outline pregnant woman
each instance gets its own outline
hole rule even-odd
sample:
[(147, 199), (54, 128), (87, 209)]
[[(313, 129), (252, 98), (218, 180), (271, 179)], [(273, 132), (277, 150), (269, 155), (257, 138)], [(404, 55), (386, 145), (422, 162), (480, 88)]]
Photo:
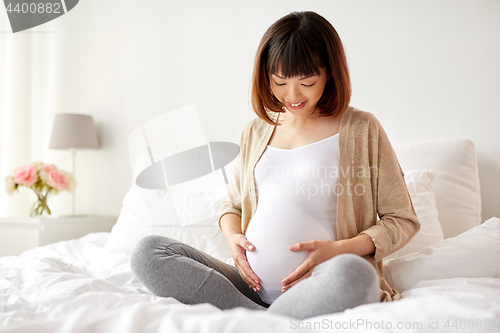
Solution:
[(338, 34), (328, 21), (314, 12), (294, 12), (275, 22), (263, 36), (256, 57), (252, 87), (252, 105), (257, 117), (244, 128), (230, 186), (219, 217), (219, 224), (231, 249), (235, 266), (229, 265), (205, 253), (173, 239), (159, 236), (148, 236), (139, 242), (131, 259), (132, 270), (141, 282), (156, 295), (175, 298), (186, 304), (210, 303), (222, 309), (241, 307), (267, 311), (299, 319), (337, 312), (367, 303), (397, 300), (401, 295), (387, 283), (383, 274), (382, 259), (407, 244), (420, 228), (404, 179), (404, 175), (386, 133), (374, 115), (349, 106), (351, 92), (347, 60)]

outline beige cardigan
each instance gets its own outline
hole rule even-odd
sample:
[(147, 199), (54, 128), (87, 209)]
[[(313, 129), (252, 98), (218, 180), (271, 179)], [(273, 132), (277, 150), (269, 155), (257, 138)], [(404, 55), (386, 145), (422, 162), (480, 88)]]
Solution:
[[(418, 231), (420, 226), (406, 186), (403, 173), (391, 144), (380, 123), (373, 114), (350, 107), (342, 115), (339, 132), (339, 148), (340, 156), (338, 182), (337, 211), (337, 240), (352, 238), (363, 233), (368, 234), (372, 239), (376, 249), (374, 254), (364, 256), (376, 269), (380, 277), (381, 301), (389, 301), (399, 299), (400, 295), (398, 291), (390, 287), (384, 277), (382, 259), (407, 244)], [(254, 168), (269, 142), (275, 126), (267, 123), (259, 118), (255, 118), (244, 129), (241, 136), (240, 153), (235, 160), (233, 174), (228, 191), (228, 197), (223, 203), (218, 222), (224, 214), (233, 213), (241, 216), (241, 228), (244, 235), (257, 206), (257, 201), (254, 177)]]

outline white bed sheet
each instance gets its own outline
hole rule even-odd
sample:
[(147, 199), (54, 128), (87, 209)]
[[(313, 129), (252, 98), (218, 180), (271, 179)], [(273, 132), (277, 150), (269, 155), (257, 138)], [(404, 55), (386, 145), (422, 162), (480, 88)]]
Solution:
[(121, 332), (252, 332), (315, 332), (342, 331), (362, 332), (366, 331), (389, 332), (401, 331), (408, 332), (500, 332), (500, 278), (457, 278), (422, 281), (403, 293), (403, 299), (396, 302), (369, 304), (340, 313), (317, 317), (302, 322), (260, 311), (254, 311), (240, 308), (222, 311), (208, 304), (191, 306), (182, 304), (174, 299), (153, 296), (133, 275), (130, 269), (128, 255), (104, 247), (110, 233), (94, 233), (76, 240), (60, 242), (28, 251), (17, 257), (0, 257), (0, 332)]

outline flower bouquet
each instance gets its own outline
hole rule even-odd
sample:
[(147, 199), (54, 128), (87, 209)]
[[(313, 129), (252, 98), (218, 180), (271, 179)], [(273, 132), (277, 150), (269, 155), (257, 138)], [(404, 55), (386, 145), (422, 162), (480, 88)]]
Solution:
[(5, 177), (6, 191), (9, 195), (13, 194), (15, 190), (19, 191), (19, 186), (25, 186), (31, 189), (35, 192), (37, 199), (31, 208), (30, 216), (41, 216), (45, 212), (50, 215), (51, 211), (47, 205), (47, 201), (50, 194), (56, 195), (65, 190), (71, 193), (73, 192), (77, 184), (72, 174), (58, 169), (55, 165), (50, 164), (45, 164), (41, 162), (34, 162), (28, 165), (14, 169), (13, 175)]

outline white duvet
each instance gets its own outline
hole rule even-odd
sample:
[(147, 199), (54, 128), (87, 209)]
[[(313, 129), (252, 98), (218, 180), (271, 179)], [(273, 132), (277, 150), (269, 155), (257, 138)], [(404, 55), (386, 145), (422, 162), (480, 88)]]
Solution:
[[(500, 332), (500, 280), (497, 274), (485, 277), (451, 277), (422, 280), (404, 291), (402, 301), (364, 305), (341, 313), (317, 317), (302, 322), (260, 311), (254, 311), (240, 308), (222, 311), (208, 304), (190, 306), (182, 304), (174, 299), (155, 297), (134, 277), (130, 269), (128, 255), (104, 247), (110, 233), (95, 233), (76, 240), (60, 242), (28, 251), (17, 257), (0, 257), (0, 332), (7, 332), (174, 332), (316, 332), (350, 331), (357, 332), (371, 331), (390, 332), (398, 331), (439, 332)], [(499, 218), (487, 225), (486, 221), (481, 232), (491, 238), (492, 233), (496, 235), (492, 242), (498, 242), (500, 223)], [(477, 260), (486, 260), (484, 256), (487, 252), (492, 256), (496, 255), (490, 244), (485, 244), (485, 252), (476, 254)], [(424, 256), (430, 256), (427, 250), (417, 262), (423, 270)], [(401, 257), (399, 269), (412, 263)], [(434, 251), (436, 258), (442, 250), (438, 246)]]

